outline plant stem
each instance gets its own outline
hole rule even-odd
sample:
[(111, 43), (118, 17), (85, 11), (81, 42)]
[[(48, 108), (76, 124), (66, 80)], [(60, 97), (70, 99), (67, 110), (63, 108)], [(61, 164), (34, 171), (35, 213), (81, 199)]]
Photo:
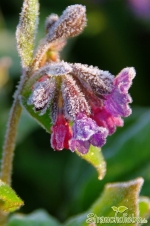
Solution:
[(8, 121), (6, 134), (4, 143), (3, 150), (1, 170), (1, 180), (9, 185), (11, 184), (11, 182), (12, 166), (14, 153), (17, 130), (18, 125), (22, 110), (22, 108), (19, 101), (19, 96), (22, 90), (26, 80), (27, 75), (25, 71), (21, 77), (20, 83), (16, 92), (14, 96), (14, 101), (12, 107), (10, 111), (9, 119)]
[(1, 180), (6, 183), (10, 185), (11, 183), (11, 179), (12, 165), (14, 152), (16, 137), (17, 132), (17, 128), (18, 124), (22, 109), (21, 107), (17, 96), (15, 99), (10, 112), (9, 120), (7, 125), (7, 129), (3, 149), (2, 163), (1, 170)]
[[(2, 163), (1, 170), (1, 180), (6, 183), (10, 185), (11, 184), (11, 180), (12, 166), (14, 153), (16, 136), (17, 132), (17, 128), (18, 124), (22, 109), (19, 102), (18, 97), (18, 95), (17, 95), (14, 100), (14, 102), (11, 109), (9, 119), (8, 121), (6, 134), (3, 149)], [(0, 226), (5, 226), (7, 219), (8, 214), (4, 213), (5, 212), (0, 212)]]

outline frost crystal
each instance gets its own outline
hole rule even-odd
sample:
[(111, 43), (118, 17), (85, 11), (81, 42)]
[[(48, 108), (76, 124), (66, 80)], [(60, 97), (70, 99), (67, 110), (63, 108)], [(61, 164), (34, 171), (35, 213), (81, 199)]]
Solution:
[(70, 75), (66, 75), (63, 80), (62, 85), (62, 91), (64, 102), (64, 111), (66, 118), (68, 118), (70, 120), (75, 120), (76, 117), (79, 112), (85, 113), (89, 115), (90, 113), (90, 108), (83, 94), (78, 87), (75, 81)]
[(48, 34), (47, 38), (48, 40), (62, 38), (66, 38), (75, 36), (82, 32), (82, 31), (86, 25), (86, 14), (85, 16), (86, 9), (84, 6), (80, 5), (74, 5), (67, 7), (67, 8), (63, 13), (61, 17), (57, 21), (51, 28), (50, 32)]
[(72, 72), (76, 77), (77, 75), (83, 85), (86, 84), (88, 84), (89, 88), (93, 90), (93, 92), (97, 95), (109, 94), (112, 90), (113, 86), (113, 77), (110, 73), (100, 70), (96, 67), (84, 65), (78, 63), (77, 65), (77, 63), (73, 65), (73, 72)]
[(47, 32), (49, 31), (54, 24), (58, 19), (59, 18), (57, 14), (51, 14), (46, 20), (45, 24), (45, 28)]
[(85, 7), (81, 5), (74, 5), (67, 8), (60, 17), (54, 14), (50, 15), (46, 21), (46, 30), (47, 34), (45, 39), (41, 43), (35, 55), (32, 66), (33, 74), (27, 83), (32, 92), (28, 100), (28, 105), (34, 105), (33, 109), (41, 115), (45, 113), (49, 108), (53, 126), (51, 129), (52, 133), (51, 138), (51, 144), (54, 149), (59, 151), (65, 148), (74, 151), (78, 151), (84, 155), (88, 152), (90, 145), (100, 147), (105, 144), (107, 136), (113, 134), (115, 131), (117, 126), (123, 126), (123, 119), (120, 117), (125, 117), (132, 113), (129, 104), (132, 100), (128, 92), (128, 90), (132, 84), (132, 80), (135, 76), (135, 72), (134, 68), (125, 68), (115, 77), (107, 71), (100, 70), (96, 67), (85, 65), (78, 63), (72, 64), (59, 60), (59, 52), (66, 43), (66, 38), (77, 35), (82, 31), (86, 24)]
[(55, 80), (51, 78), (52, 79), (46, 78), (45, 77), (44, 81), (40, 81), (36, 83), (35, 84), (33, 88), (33, 92), (28, 101), (29, 106), (30, 105), (34, 105), (34, 110), (37, 111), (41, 111), (41, 115), (43, 115), (47, 109), (48, 106), (50, 101), (51, 101), (54, 95), (55, 87)]

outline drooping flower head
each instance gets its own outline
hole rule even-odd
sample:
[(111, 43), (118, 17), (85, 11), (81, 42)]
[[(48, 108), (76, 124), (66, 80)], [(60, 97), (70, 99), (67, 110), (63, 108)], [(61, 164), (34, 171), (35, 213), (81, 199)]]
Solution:
[(79, 63), (72, 64), (60, 60), (59, 56), (59, 52), (66, 43), (66, 38), (78, 35), (82, 31), (86, 24), (85, 7), (80, 5), (74, 5), (68, 7), (63, 13), (61, 18), (54, 14), (48, 17), (45, 25), (47, 34), (45, 39), (41, 43), (35, 55), (32, 67), (33, 73), (31, 80), (32, 81), (31, 94), (28, 100), (28, 105), (33, 105), (33, 110), (41, 115), (45, 114), (47, 110), (50, 110), (50, 115), (53, 126), (49, 129), (52, 133), (51, 138), (51, 145), (56, 150), (69, 149), (73, 151), (77, 150), (84, 155), (88, 152), (90, 145), (100, 147), (105, 144), (107, 136), (115, 132), (117, 126), (123, 126), (123, 122), (122, 117), (126, 117), (131, 114), (131, 110), (129, 104), (132, 100), (128, 92), (135, 74), (134, 68), (125, 68), (115, 77), (107, 71), (103, 71), (94, 66), (83, 65)]

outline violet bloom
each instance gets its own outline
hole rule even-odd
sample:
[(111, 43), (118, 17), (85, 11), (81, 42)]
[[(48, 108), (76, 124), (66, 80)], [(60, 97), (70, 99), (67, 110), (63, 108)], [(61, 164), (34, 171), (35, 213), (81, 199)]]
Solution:
[(130, 115), (131, 113), (131, 109), (128, 104), (132, 102), (132, 98), (131, 97), (128, 93), (128, 89), (129, 89), (132, 83), (132, 81), (135, 76), (135, 72), (134, 68), (125, 68), (120, 72), (114, 80), (114, 87), (110, 94), (107, 95), (105, 100), (104, 103), (106, 110), (112, 114), (112, 115), (117, 117), (119, 116), (126, 117)]
[[(132, 68), (125, 68), (115, 77), (107, 71), (100, 70), (96, 67), (85, 65), (78, 63), (73, 64), (62, 61), (58, 58), (59, 52), (66, 43), (67, 38), (77, 35), (82, 31), (86, 24), (85, 6), (75, 5), (67, 8), (60, 17), (54, 14), (48, 18), (46, 26), (47, 34), (46, 38), (42, 43), (36, 54), (35, 59), (39, 59), (39, 61), (34, 61), (35, 70), (30, 80), (36, 81), (32, 83), (31, 92), (28, 102), (28, 105), (33, 105), (34, 112), (41, 113), (39, 115), (48, 114), (51, 119), (53, 125), (51, 129), (52, 133), (51, 138), (51, 145), (55, 150), (70, 149), (72, 152), (76, 150), (83, 154), (87, 153), (91, 145), (98, 147), (101, 147), (105, 144), (107, 136), (115, 132), (117, 126), (123, 126), (123, 121), (122, 117), (126, 117), (131, 114), (131, 110), (129, 104), (132, 100), (128, 92), (135, 74), (135, 70)], [(43, 48), (45, 52), (45, 56), (43, 52)]]
[(106, 138), (108, 134), (108, 130), (106, 128), (98, 126), (95, 121), (85, 115), (80, 113), (76, 118), (75, 122), (72, 128), (73, 130), (73, 136), (69, 143), (71, 151), (73, 151), (78, 150), (80, 153), (85, 154), (88, 152), (90, 145), (91, 144), (95, 146), (100, 147), (104, 145), (106, 141)]

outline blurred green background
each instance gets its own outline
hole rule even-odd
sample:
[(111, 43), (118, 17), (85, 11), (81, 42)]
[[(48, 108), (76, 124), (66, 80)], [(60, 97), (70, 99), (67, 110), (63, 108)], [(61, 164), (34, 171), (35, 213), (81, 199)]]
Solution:
[[(87, 209), (99, 195), (103, 189), (105, 183), (110, 182), (129, 180), (140, 176), (144, 177), (145, 181), (141, 194), (150, 196), (150, 93), (149, 89), (150, 83), (149, 69), (150, 61), (150, 4), (141, 6), (136, 5), (136, 1), (128, 0), (96, 0), (40, 0), (40, 21), (37, 41), (44, 36), (44, 22), (46, 17), (51, 13), (56, 13), (60, 15), (63, 10), (69, 5), (74, 4), (81, 4), (86, 5), (87, 11), (88, 25), (84, 32), (79, 36), (68, 41), (68, 44), (62, 53), (62, 57), (65, 61), (82, 63), (97, 66), (103, 70), (108, 70), (115, 75), (123, 68), (127, 66), (134, 66), (136, 70), (137, 74), (130, 92), (134, 101), (132, 105), (133, 113), (128, 119), (125, 119), (125, 126), (118, 129), (114, 135), (108, 138), (108, 142), (103, 148), (103, 153), (107, 162), (107, 173), (103, 181), (98, 181), (96, 171), (87, 163), (74, 154), (69, 151), (55, 152), (50, 148), (49, 139), (49, 135), (38, 125), (32, 120), (28, 114), (24, 111), (20, 122), (18, 134), (16, 152), (14, 160), (13, 181), (13, 187), (21, 198), (25, 201), (25, 205), (20, 211), (27, 213), (39, 208), (44, 208), (51, 214), (57, 217), (62, 221), (71, 216)], [(2, 147), (9, 111), (13, 100), (12, 96), (18, 83), (21, 72), (20, 60), (17, 53), (15, 39), (15, 30), (18, 23), (19, 15), (23, 1), (11, 0), (13, 1), (0, 0), (0, 147)], [(146, 4), (145, 0), (142, 4)]]

